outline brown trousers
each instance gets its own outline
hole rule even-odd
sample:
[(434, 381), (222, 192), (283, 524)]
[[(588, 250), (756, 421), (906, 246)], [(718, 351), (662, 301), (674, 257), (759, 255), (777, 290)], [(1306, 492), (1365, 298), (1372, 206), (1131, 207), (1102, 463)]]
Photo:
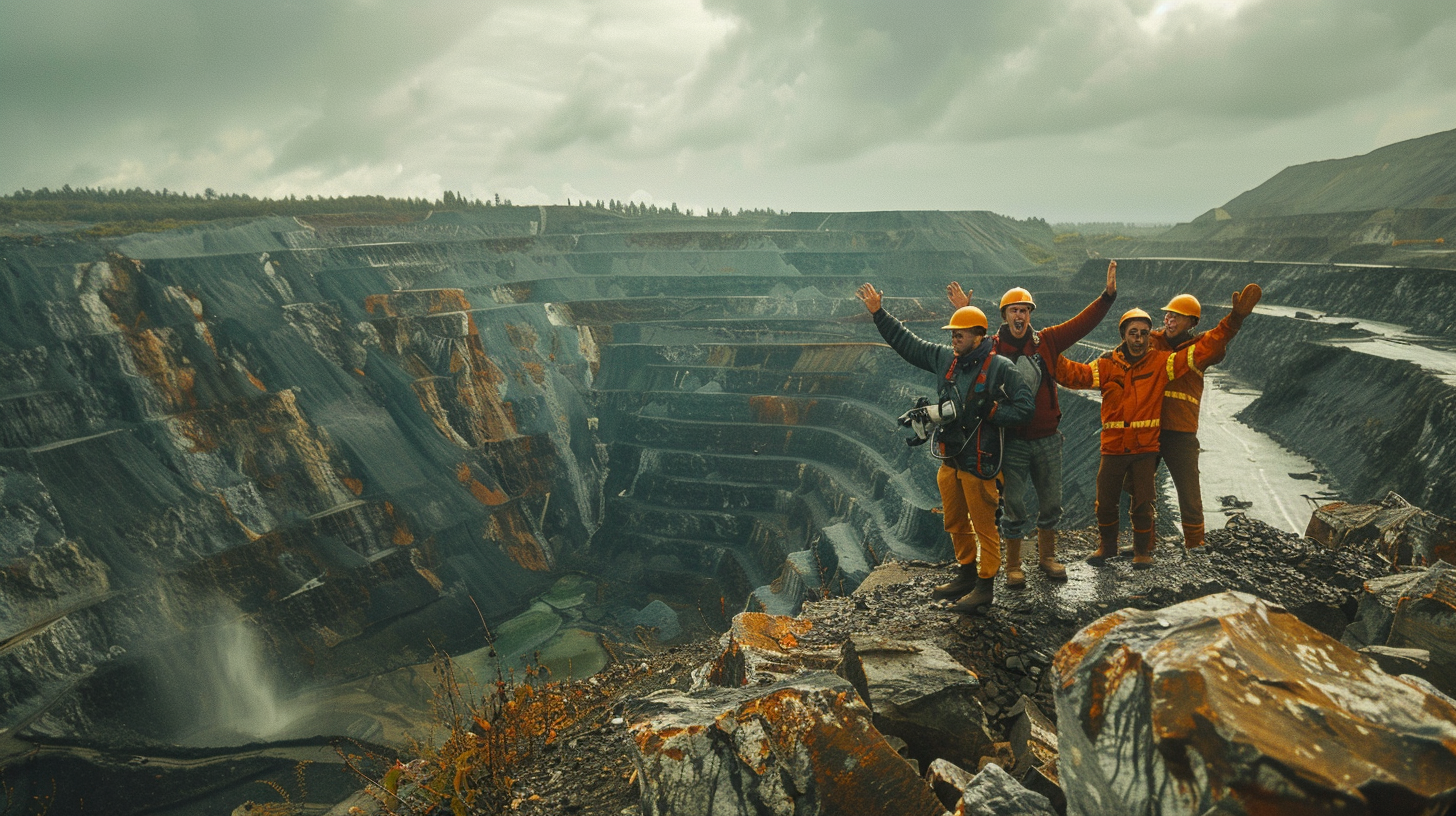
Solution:
[(1104, 552), (1115, 552), (1119, 526), (1120, 499), (1125, 480), (1132, 497), (1130, 513), (1135, 539), (1145, 538), (1150, 542), (1153, 529), (1155, 482), (1158, 453), (1120, 455), (1102, 454), (1097, 478), (1095, 511)]
[(1177, 493), (1182, 526), (1185, 532), (1185, 539), (1189, 530), (1200, 532), (1204, 529), (1204, 519), (1199, 472), (1199, 442), (1196, 432), (1182, 432), (1165, 430), (1160, 433), (1160, 452), (1162, 459), (1166, 462)]
[(993, 578), (999, 569), (1001, 558), (1000, 547), (1001, 543), (996, 522), (996, 510), (999, 498), (999, 489), (995, 480), (980, 479), (969, 473), (943, 464), (936, 475), (944, 513), (944, 527), (951, 537), (957, 562), (963, 565), (977, 563), (977, 575), (982, 578)]

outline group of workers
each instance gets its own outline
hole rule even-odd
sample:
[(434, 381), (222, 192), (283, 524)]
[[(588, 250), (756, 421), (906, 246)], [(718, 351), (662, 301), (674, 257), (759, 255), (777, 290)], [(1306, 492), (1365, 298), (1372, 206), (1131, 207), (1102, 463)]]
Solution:
[[(1002, 322), (993, 336), (985, 312), (969, 303), (971, 294), (952, 282), (946, 292), (956, 310), (944, 329), (949, 331), (949, 346), (920, 339), (883, 308), (882, 293), (866, 282), (856, 291), (885, 341), (908, 363), (937, 375), (936, 412), (917, 416), (934, 426), (932, 453), (942, 462), (937, 477), (947, 529), (959, 568), (949, 582), (934, 588), (932, 597), (954, 601), (951, 610), (969, 615), (991, 603), (1004, 542), (1006, 586), (1025, 586), (1021, 547), (1035, 526), (1038, 567), (1049, 580), (1065, 580), (1067, 568), (1056, 559), (1056, 527), (1062, 516), (1062, 444), (1057, 386), (1101, 391), (1100, 467), (1097, 474), (1095, 511), (1099, 534), (1099, 548), (1085, 561), (1098, 568), (1118, 552), (1120, 495), (1130, 492), (1134, 569), (1153, 565), (1155, 480), (1159, 460), (1166, 462), (1177, 492), (1185, 548), (1204, 546), (1204, 524), (1198, 472), (1198, 417), (1205, 370), (1223, 359), (1227, 345), (1262, 296), (1257, 283), (1233, 294), (1231, 311), (1210, 331), (1194, 333), (1201, 316), (1201, 303), (1191, 294), (1178, 294), (1164, 308), (1163, 327), (1155, 330), (1151, 314), (1137, 307), (1124, 312), (1119, 321), (1120, 345), (1085, 364), (1064, 355), (1104, 319), (1117, 296), (1116, 261), (1110, 261), (1104, 291), (1074, 318), (1038, 331), (1030, 326), (1035, 303), (1030, 291), (1019, 287), (1007, 291), (999, 303)], [(1037, 492), (1036, 519), (1030, 519), (1025, 496), (1028, 486)]]

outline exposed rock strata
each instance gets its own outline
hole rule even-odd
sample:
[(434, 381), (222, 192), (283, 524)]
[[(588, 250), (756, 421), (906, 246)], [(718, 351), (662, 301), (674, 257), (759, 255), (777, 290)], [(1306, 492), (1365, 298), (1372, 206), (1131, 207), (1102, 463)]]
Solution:
[(1214, 808), (1233, 813), (1290, 812), (1421, 813), (1448, 803), (1456, 784), (1456, 707), (1404, 681), (1384, 674), (1371, 662), (1299, 622), (1292, 615), (1248, 595), (1226, 592), (1152, 612), (1125, 610), (1107, 616), (1082, 631), (1058, 653), (1054, 668), (1058, 684), (1059, 768), (1070, 812), (1089, 814), (1202, 814)]

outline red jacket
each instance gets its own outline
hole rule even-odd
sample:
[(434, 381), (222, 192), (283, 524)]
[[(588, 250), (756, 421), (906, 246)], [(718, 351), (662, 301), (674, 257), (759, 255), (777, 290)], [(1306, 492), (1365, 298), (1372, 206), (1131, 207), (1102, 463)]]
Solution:
[(1039, 356), (1041, 382), (1036, 391), (1036, 408), (1032, 420), (1025, 426), (1007, 431), (1027, 439), (1037, 439), (1049, 436), (1057, 432), (1061, 415), (1054, 378), (1062, 352), (1084, 338), (1106, 316), (1115, 298), (1104, 293), (1068, 321), (1039, 331), (1028, 330), (1020, 339), (1013, 337), (1007, 324), (1003, 324), (997, 334), (996, 353), (1013, 361), (1022, 356)]
[(1059, 382), (1069, 388), (1098, 389), (1102, 392), (1101, 415), (1101, 454), (1108, 455), (1150, 453), (1159, 451), (1159, 438), (1165, 390), (1173, 382), (1193, 371), (1201, 371), (1222, 349), (1235, 331), (1227, 317), (1212, 330), (1201, 335), (1190, 345), (1179, 351), (1150, 350), (1137, 360), (1128, 360), (1123, 344), (1087, 365), (1062, 357), (1057, 372)]

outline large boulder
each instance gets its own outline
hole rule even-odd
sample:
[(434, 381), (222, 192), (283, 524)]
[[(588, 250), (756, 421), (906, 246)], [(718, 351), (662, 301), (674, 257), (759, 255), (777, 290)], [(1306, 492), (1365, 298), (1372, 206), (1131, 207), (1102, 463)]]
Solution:
[(720, 636), (721, 653), (694, 672), (693, 690), (701, 690), (710, 686), (734, 688), (752, 684), (763, 685), (787, 679), (806, 671), (831, 670), (851, 683), (863, 701), (868, 702), (868, 692), (863, 670), (851, 640), (837, 646), (803, 645), (798, 639), (813, 628), (813, 622), (806, 619), (745, 611), (734, 617), (729, 630)]
[(980, 680), (945, 651), (926, 641), (903, 641), (858, 634), (851, 638), (865, 675), (876, 727), (882, 732), (900, 737), (907, 743), (911, 756), (926, 767), (935, 757), (973, 768), (980, 757), (992, 751), (993, 742), (980, 702), (976, 698)]
[(711, 688), (688, 695), (658, 695), (644, 700), (633, 729), (644, 816), (801, 816), (860, 815), (939, 816), (944, 811), (929, 787), (873, 726), (870, 713), (848, 681), (821, 670), (765, 687)]
[(1412, 682), (1385, 674), (1371, 661), (1304, 624), (1284, 610), (1245, 593), (1221, 593), (1151, 612), (1126, 609), (1107, 615), (1080, 631), (1058, 654), (1053, 665), (1058, 716), (1059, 774), (1071, 814), (1240, 814), (1271, 813), (1410, 814), (1440, 812), (1456, 797), (1456, 706)]
[[(1417, 569), (1365, 581), (1355, 620), (1346, 629), (1341, 641), (1353, 648), (1386, 647), (1425, 653), (1426, 669), (1401, 668), (1402, 672), (1415, 673), (1432, 682), (1448, 694), (1456, 694), (1456, 567), (1441, 560), (1428, 569)], [(1385, 655), (1375, 657), (1379, 662)]]
[(1456, 562), (1456, 522), (1413, 505), (1396, 493), (1390, 491), (1380, 502), (1372, 504), (1355, 504), (1336, 502), (1319, 507), (1313, 512), (1305, 535), (1333, 548), (1360, 547), (1377, 553), (1393, 564), (1404, 565), (1429, 565), (1439, 561)]
[(955, 816), (1057, 816), (1056, 811), (1046, 797), (1025, 788), (996, 763), (990, 763), (974, 776), (954, 764), (938, 758), (929, 766), (927, 780), (943, 804), (952, 809)]

